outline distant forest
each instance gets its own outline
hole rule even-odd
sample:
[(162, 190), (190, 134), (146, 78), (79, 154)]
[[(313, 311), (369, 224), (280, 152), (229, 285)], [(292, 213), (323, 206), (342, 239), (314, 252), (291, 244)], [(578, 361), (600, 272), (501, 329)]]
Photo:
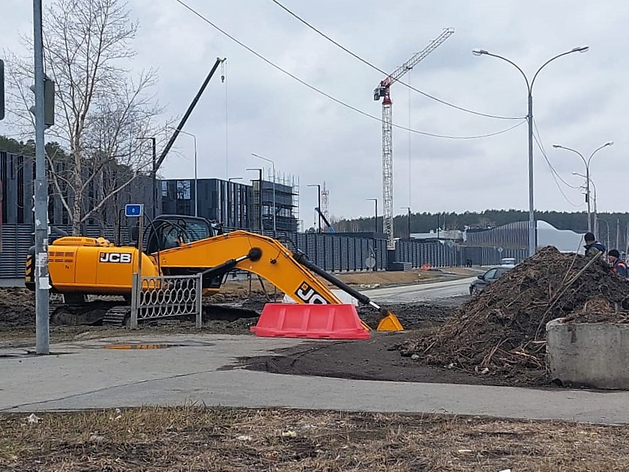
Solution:
[[(410, 226), (411, 233), (420, 233), (439, 230), (463, 230), (467, 228), (489, 229), (514, 222), (528, 220), (528, 211), (512, 210), (487, 210), (482, 212), (448, 213), (411, 213)], [(536, 219), (546, 221), (557, 228), (582, 232), (587, 231), (587, 212), (570, 212), (536, 211)], [(606, 235), (608, 224), (612, 235), (616, 235), (616, 228), (619, 223), (621, 235), (625, 233), (629, 219), (629, 213), (598, 213), (600, 233), (601, 237)], [(373, 231), (375, 227), (374, 222), (374, 216), (370, 218), (344, 219), (335, 221), (332, 225), (337, 232), (352, 232)], [(394, 236), (403, 238), (408, 236), (408, 215), (399, 215), (394, 217)], [(378, 215), (378, 228), (382, 231), (382, 215)]]

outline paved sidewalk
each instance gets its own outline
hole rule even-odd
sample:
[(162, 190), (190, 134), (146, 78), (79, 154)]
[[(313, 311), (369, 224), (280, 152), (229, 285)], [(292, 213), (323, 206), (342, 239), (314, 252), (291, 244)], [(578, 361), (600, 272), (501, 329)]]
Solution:
[[(303, 340), (221, 335), (174, 335), (155, 338), (126, 338), (90, 341), (53, 345), (51, 350), (56, 354), (48, 356), (25, 355), (23, 349), (0, 349), (0, 412), (21, 412), (99, 408), (134, 407), (145, 405), (160, 405), (169, 406), (197, 402), (210, 406), (261, 407), (280, 407), (358, 411), (434, 413), (530, 419), (556, 419), (611, 424), (629, 424), (629, 392), (597, 392), (570, 390), (544, 390), (498, 387), (347, 380), (304, 376), (290, 376), (249, 371), (238, 368), (237, 357), (267, 354), (275, 349), (294, 346)], [(175, 347), (147, 350), (133, 349), (129, 350), (103, 349), (106, 344), (127, 344), (136, 342), (179, 345)]]

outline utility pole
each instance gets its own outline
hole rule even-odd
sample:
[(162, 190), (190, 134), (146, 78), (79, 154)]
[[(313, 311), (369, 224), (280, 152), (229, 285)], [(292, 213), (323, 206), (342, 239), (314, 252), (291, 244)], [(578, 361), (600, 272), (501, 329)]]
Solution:
[(373, 201), (374, 203), (375, 210), (374, 215), (375, 224), (374, 227), (374, 234), (377, 234), (378, 232), (378, 202), (377, 198), (368, 198), (367, 200)]
[(152, 213), (154, 219), (157, 215), (159, 202), (158, 201), (158, 197), (159, 193), (158, 193), (156, 177), (157, 167), (156, 141), (156, 137), (151, 137), (152, 145), (152, 178), (153, 200), (153, 209)]
[[(258, 171), (258, 187), (257, 191), (258, 203), (258, 213), (255, 218), (259, 221), (259, 230), (260, 234), (264, 234), (263, 220), (262, 201), (262, 191), (263, 173), (263, 169), (259, 168), (246, 168), (247, 171)], [(254, 204), (255, 202), (255, 194), (254, 195)], [(256, 230), (255, 224), (253, 229)], [(255, 186), (253, 191), (255, 192)]]
[(152, 182), (152, 201), (153, 205), (152, 213), (152, 217), (155, 218), (157, 214), (158, 198), (158, 191), (156, 181), (157, 164), (156, 141), (156, 137), (138, 137), (137, 139), (142, 141), (147, 140), (151, 140), (152, 146), (152, 170), (151, 174)]
[(44, 133), (45, 127), (44, 100), (44, 83), (42, 17), (42, 0), (33, 0), (34, 41), (35, 101), (35, 113), (36, 174), (34, 194), (35, 200), (35, 272), (36, 294), (36, 354), (50, 354), (49, 341), (49, 293), (50, 285), (49, 280), (47, 247), (48, 239), (48, 213), (47, 209), (48, 189), (46, 170)]
[(406, 209), (407, 211), (407, 230), (409, 241), (411, 237), (411, 208), (409, 207), (402, 207), (402, 209)]
[(322, 217), (321, 216), (322, 212), (321, 207), (321, 188), (320, 184), (309, 184), (308, 187), (317, 187), (317, 203), (318, 229), (318, 233), (321, 233), (321, 221)]

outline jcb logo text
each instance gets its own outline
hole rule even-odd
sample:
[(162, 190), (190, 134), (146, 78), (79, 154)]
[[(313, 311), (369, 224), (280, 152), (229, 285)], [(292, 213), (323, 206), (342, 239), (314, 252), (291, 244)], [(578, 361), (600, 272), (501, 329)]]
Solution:
[(103, 252), (100, 253), (99, 262), (104, 263), (131, 263), (132, 258), (130, 253), (109, 253)]
[(311, 287), (304, 281), (294, 294), (299, 298), (299, 299), (308, 304), (328, 304), (329, 302), (319, 294)]

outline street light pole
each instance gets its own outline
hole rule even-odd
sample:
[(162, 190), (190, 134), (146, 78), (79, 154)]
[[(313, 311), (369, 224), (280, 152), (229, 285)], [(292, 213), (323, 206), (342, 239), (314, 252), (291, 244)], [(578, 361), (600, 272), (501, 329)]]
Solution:
[(571, 148), (557, 144), (553, 144), (553, 147), (566, 150), (572, 152), (576, 154), (581, 158), (584, 163), (586, 172), (585, 179), (586, 177), (586, 199), (587, 205), (588, 227), (588, 232), (592, 232), (591, 212), (590, 201), (590, 163), (594, 155), (599, 151), (605, 147), (613, 145), (613, 141), (609, 141), (595, 149), (591, 154), (587, 160), (582, 153), (572, 148)]
[(378, 233), (378, 202), (377, 198), (369, 198), (366, 200), (373, 201), (374, 201), (375, 207), (375, 222), (374, 233)]
[(580, 173), (576, 172), (572, 172), (573, 175), (576, 175), (588, 180), (594, 190), (593, 195), (593, 201), (594, 205), (593, 212), (593, 222), (592, 231), (595, 235), (598, 240), (599, 238), (598, 232), (597, 213), (597, 194), (596, 187), (594, 181), (590, 177)]
[(318, 227), (318, 233), (321, 233), (321, 188), (320, 184), (309, 184), (306, 186), (311, 187), (317, 187), (318, 193), (317, 205)]
[(197, 143), (197, 137), (193, 134), (179, 129), (179, 132), (187, 135), (193, 137), (194, 143), (194, 195), (195, 193), (194, 200), (194, 217), (198, 216), (198, 166)]
[(253, 157), (261, 159), (271, 163), (272, 164), (273, 180), (272, 179), (273, 187), (272, 191), (273, 199), (273, 216), (272, 214), (273, 222), (273, 237), (276, 237), (276, 229), (277, 231), (276, 222), (276, 215), (277, 211), (276, 206), (276, 182), (275, 165), (273, 160), (269, 158), (259, 155), (255, 153), (251, 153)]
[(156, 149), (156, 137), (138, 137), (137, 140), (151, 140), (152, 144), (152, 170), (151, 174), (152, 180), (152, 194), (153, 206), (152, 217), (155, 218), (157, 213), (158, 197), (158, 192), (156, 182), (156, 164), (157, 160)]
[(410, 241), (411, 235), (411, 208), (409, 207), (403, 207), (400, 209), (407, 209), (408, 214), (407, 223), (408, 237)]
[(259, 209), (257, 217), (259, 220), (259, 228), (260, 234), (263, 234), (263, 226), (262, 203), (262, 187), (263, 173), (263, 169), (259, 168), (247, 168), (246, 171), (257, 171), (259, 176), (258, 183), (259, 181), (258, 192), (258, 199)]
[(529, 256), (535, 255), (536, 247), (536, 233), (534, 209), (534, 185), (533, 162), (533, 102), (532, 91), (534, 83), (540, 71), (551, 62), (563, 56), (577, 52), (583, 53), (589, 50), (588, 46), (574, 48), (557, 55), (546, 61), (535, 73), (531, 81), (520, 67), (512, 61), (500, 55), (494, 54), (482, 49), (476, 49), (471, 52), (476, 56), (485, 55), (500, 59), (514, 66), (522, 75), (526, 83), (528, 95), (528, 110), (527, 114), (528, 130), (528, 147), (529, 201)]
[(609, 250), (610, 236), (610, 229), (609, 224), (607, 220), (601, 218), (597, 218), (597, 221), (603, 221), (606, 225), (607, 233), (606, 244), (607, 242), (606, 249)]

